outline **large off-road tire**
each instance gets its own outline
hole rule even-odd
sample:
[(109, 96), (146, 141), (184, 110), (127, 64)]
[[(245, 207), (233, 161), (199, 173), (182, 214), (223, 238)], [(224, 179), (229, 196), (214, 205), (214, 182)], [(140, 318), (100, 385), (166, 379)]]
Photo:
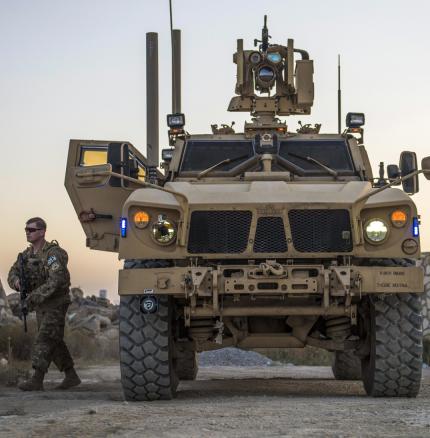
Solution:
[(135, 401), (167, 400), (175, 397), (178, 383), (173, 360), (172, 317), (172, 299), (167, 296), (158, 296), (158, 310), (151, 314), (143, 314), (141, 310), (141, 296), (134, 295), (132, 296), (122, 296), (120, 300), (120, 321), (119, 330), (121, 381), (126, 400)]
[(198, 372), (198, 365), (197, 354), (191, 342), (177, 342), (176, 345), (176, 362), (175, 360), (176, 374), (180, 380), (195, 380)]
[(361, 362), (360, 358), (355, 355), (352, 351), (335, 351), (334, 358), (332, 368), (333, 373), (336, 380), (361, 380)]
[(422, 332), (421, 297), (417, 294), (406, 293), (402, 294), (391, 294), (380, 297), (369, 297), (369, 305), (370, 311), (368, 325), (368, 335), (370, 342), (370, 354), (362, 360), (362, 373), (364, 386), (368, 395), (377, 397), (386, 396), (415, 397), (419, 392), (422, 368)]

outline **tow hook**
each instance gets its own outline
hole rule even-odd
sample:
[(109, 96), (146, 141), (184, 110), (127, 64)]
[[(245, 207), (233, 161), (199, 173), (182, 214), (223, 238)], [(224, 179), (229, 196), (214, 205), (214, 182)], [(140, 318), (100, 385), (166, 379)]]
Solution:
[(147, 314), (152, 314), (158, 311), (158, 298), (153, 295), (150, 295), (142, 297), (140, 304), (140, 306), (142, 313)]

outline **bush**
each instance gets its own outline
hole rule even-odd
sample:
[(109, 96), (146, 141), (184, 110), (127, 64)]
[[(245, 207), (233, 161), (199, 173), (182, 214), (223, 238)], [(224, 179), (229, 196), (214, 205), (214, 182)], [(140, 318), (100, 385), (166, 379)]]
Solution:
[[(118, 350), (118, 338), (110, 339), (104, 336), (96, 337), (82, 331), (77, 330), (71, 331), (66, 325), (65, 335), (64, 339), (68, 347), (73, 358), (84, 361), (107, 360), (117, 360), (119, 355)], [(31, 351), (36, 335), (36, 321), (28, 321), (28, 331), (26, 334), (22, 325), (15, 325), (2, 327), (0, 331), (0, 357), (8, 358), (8, 349), (9, 337), (12, 351), (12, 359), (15, 361), (29, 361), (31, 358)]]
[(92, 336), (84, 331), (76, 330), (71, 331), (70, 329), (66, 328), (65, 337), (65, 341), (73, 358), (88, 361), (113, 360), (118, 360), (119, 354), (118, 339), (109, 339), (103, 336), (97, 337)]
[(10, 339), (13, 360), (28, 361), (31, 357), (31, 348), (36, 335), (36, 321), (28, 321), (28, 332), (24, 333), (24, 326), (20, 324), (13, 325), (2, 327), (0, 331), (0, 356), (8, 357), (8, 344)]

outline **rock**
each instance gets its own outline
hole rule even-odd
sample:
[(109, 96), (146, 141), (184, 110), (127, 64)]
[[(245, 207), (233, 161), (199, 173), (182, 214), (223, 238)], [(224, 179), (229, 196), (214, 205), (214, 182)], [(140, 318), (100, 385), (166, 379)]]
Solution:
[(111, 326), (111, 322), (109, 318), (98, 314), (89, 315), (81, 319), (75, 314), (73, 314), (68, 317), (69, 327), (73, 330), (82, 330), (88, 332), (93, 335), (97, 335), (103, 330)]
[(84, 293), (81, 288), (77, 287), (73, 287), (72, 289), (71, 287), (70, 293), (72, 301), (79, 301), (83, 299), (84, 295)]
[(8, 304), (12, 312), (15, 316), (19, 317), (21, 313), (20, 302), (20, 294), (17, 292), (16, 292), (9, 294), (7, 297)]
[(240, 350), (240, 349), (230, 347), (217, 350), (203, 352), (199, 354), (199, 365), (203, 367), (206, 366), (269, 366), (273, 365), (272, 360), (256, 352)]
[(106, 338), (112, 341), (115, 341), (119, 339), (119, 332), (118, 328), (110, 327), (112, 328), (107, 329), (103, 334)]
[(17, 324), (20, 322), (20, 319), (15, 316), (14, 315), (11, 308), (9, 304), (8, 297), (7, 297), (0, 279), (0, 327), (3, 326)]

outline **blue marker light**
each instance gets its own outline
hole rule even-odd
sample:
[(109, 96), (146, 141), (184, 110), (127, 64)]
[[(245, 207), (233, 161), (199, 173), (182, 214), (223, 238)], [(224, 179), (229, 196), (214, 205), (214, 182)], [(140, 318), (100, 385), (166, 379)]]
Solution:
[(121, 218), (120, 227), (121, 225), (121, 237), (124, 238), (127, 236), (127, 218)]
[(416, 217), (414, 217), (413, 220), (413, 227), (412, 231), (413, 237), (419, 237), (419, 219)]

